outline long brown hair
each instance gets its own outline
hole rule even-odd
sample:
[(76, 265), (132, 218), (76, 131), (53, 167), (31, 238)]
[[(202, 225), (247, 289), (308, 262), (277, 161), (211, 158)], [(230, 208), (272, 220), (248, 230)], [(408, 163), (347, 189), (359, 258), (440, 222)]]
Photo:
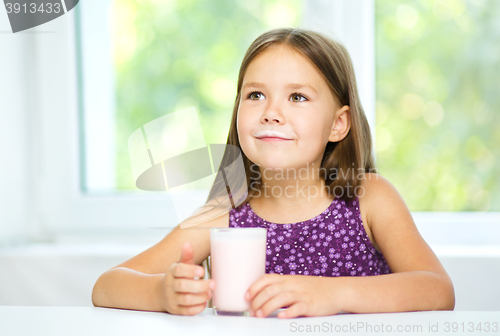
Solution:
[[(350, 115), (351, 127), (346, 137), (338, 142), (329, 142), (326, 146), (321, 164), (326, 186), (329, 193), (339, 190), (343, 191), (341, 195), (337, 195), (341, 200), (350, 201), (356, 196), (355, 192), (361, 184), (365, 172), (376, 172), (375, 163), (373, 157), (371, 135), (367, 119), (359, 99), (353, 66), (349, 55), (345, 47), (340, 43), (320, 33), (309, 30), (293, 28), (282, 28), (268, 31), (259, 36), (249, 47), (243, 59), (239, 72), (236, 95), (227, 143), (240, 149), (243, 160), (248, 190), (248, 194), (243, 203), (250, 199), (263, 186), (257, 169), (251, 169), (253, 164), (241, 149), (237, 131), (237, 115), (240, 102), (243, 79), (249, 65), (255, 57), (273, 45), (282, 44), (292, 48), (311, 60), (323, 75), (333, 94), (340, 106), (348, 105), (350, 109)], [(214, 185), (210, 192), (208, 200), (215, 198), (228, 191)], [(220, 169), (231, 163), (224, 154)]]

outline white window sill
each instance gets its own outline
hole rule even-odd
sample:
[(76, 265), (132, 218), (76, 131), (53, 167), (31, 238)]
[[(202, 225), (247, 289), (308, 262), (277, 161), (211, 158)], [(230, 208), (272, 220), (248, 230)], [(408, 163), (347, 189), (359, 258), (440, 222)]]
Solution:
[[(106, 271), (143, 251), (153, 244), (125, 243), (81, 242), (59, 243), (42, 243), (0, 248), (0, 269), (9, 271), (0, 272), (0, 305), (49, 306), (92, 306), (91, 297), (92, 289), (98, 277)], [(430, 245), (453, 281), (456, 298), (456, 310), (481, 310), (500, 311), (500, 302), (494, 298), (500, 297), (500, 288), (497, 284), (497, 280), (500, 275), (500, 245)]]

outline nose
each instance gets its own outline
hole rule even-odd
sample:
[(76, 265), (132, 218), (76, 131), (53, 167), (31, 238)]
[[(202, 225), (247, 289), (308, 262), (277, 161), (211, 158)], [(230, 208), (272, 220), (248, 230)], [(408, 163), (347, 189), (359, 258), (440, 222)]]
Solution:
[(266, 123), (270, 121), (278, 123), (278, 124), (282, 122), (281, 121), (280, 119), (282, 118), (275, 117), (271, 119), (267, 118), (269, 117), (264, 116), (263, 118), (263, 122)]
[(285, 118), (281, 108), (277, 102), (274, 102), (269, 105), (264, 112), (261, 121), (263, 123), (270, 123), (268, 122), (274, 123), (281, 124), (285, 122)]

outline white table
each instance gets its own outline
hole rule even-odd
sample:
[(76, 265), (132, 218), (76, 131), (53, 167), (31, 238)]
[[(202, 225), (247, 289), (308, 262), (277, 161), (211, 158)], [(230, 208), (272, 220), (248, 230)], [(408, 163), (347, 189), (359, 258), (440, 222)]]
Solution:
[[(211, 308), (195, 316), (178, 316), (162, 313), (88, 307), (70, 307), (0, 306), (0, 335), (5, 336), (43, 335), (58, 336), (140, 335), (208, 335), (295, 335), (322, 334), (385, 335), (391, 333), (395, 335), (403, 334), (412, 335), (500, 335), (500, 312), (489, 312), (441, 311), (381, 314), (343, 314), (325, 317), (315, 317), (290, 319), (286, 320), (273, 317), (266, 318), (213, 316)], [(476, 329), (472, 332), (467, 330), (473, 324), (477, 329), (481, 321), (482, 332)], [(495, 321), (498, 325), (498, 332), (492, 332), (492, 325)], [(490, 332), (485, 332), (485, 322), (490, 322)], [(457, 323), (459, 330), (452, 332), (453, 322)], [(428, 331), (431, 326), (436, 332)], [(446, 332), (448, 322), (450, 331)], [(462, 322), (466, 330), (462, 331)]]

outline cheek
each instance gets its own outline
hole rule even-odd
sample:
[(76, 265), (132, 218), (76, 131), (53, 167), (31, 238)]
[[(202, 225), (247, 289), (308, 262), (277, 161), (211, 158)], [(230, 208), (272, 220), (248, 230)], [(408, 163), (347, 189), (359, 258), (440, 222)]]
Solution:
[(244, 114), (241, 114), (238, 112), (236, 123), (237, 132), (240, 144), (243, 150), (244, 146), (245, 148), (248, 141), (248, 134), (250, 133), (249, 124), (248, 120), (246, 119)]
[(251, 162), (256, 162), (256, 150), (255, 145), (253, 141), (252, 131), (254, 130), (254, 121), (251, 114), (247, 113), (243, 110), (238, 113), (236, 124), (238, 136), (240, 145), (243, 152), (248, 158)]
[(240, 143), (241, 141), (241, 136), (244, 131), (244, 126), (245, 124), (243, 119), (242, 118), (241, 114), (238, 112), (236, 123), (236, 125), (238, 136), (240, 139)]
[[(307, 139), (306, 143), (310, 148), (311, 150), (315, 149), (319, 150), (324, 149), (327, 143), (330, 132), (328, 127), (326, 127), (325, 123), (313, 122), (307, 122), (307, 127), (302, 128), (300, 136), (304, 139)], [(305, 123), (302, 124), (306, 127)]]
[(238, 135), (247, 136), (248, 136), (249, 133), (252, 126), (251, 118), (249, 118), (249, 114), (242, 110), (238, 111), (238, 112), (236, 124), (238, 132)]
[(324, 137), (326, 130), (326, 124), (323, 120), (312, 118), (303, 118), (298, 124), (297, 131), (301, 133), (305, 136), (311, 139), (316, 139)]

